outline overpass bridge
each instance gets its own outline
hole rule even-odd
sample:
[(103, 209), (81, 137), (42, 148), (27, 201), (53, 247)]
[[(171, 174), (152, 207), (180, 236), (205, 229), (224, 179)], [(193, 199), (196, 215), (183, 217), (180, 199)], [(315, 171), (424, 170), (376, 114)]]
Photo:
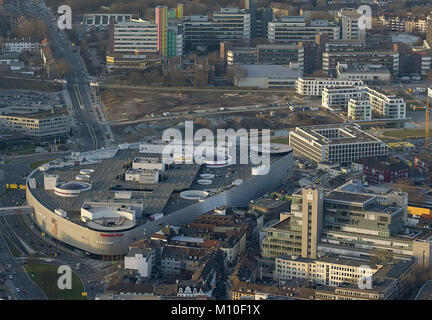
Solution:
[(33, 211), (34, 210), (32, 206), (16, 206), (12, 207), (0, 207), (0, 217), (4, 216), (17, 215), (27, 214), (31, 214)]

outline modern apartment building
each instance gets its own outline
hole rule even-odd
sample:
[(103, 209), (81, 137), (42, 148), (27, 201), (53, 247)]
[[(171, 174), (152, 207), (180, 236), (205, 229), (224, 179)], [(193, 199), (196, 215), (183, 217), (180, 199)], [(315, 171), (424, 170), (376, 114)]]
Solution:
[(360, 80), (345, 80), (329, 78), (321, 78), (305, 77), (303, 78), (299, 78), (296, 82), (296, 89), (297, 93), (301, 95), (314, 96), (322, 96), (322, 93), (325, 88), (343, 87), (347, 87), (360, 86), (364, 83)]
[(366, 50), (364, 51), (327, 51), (323, 52), (322, 65), (323, 63), (323, 71), (327, 73), (331, 77), (337, 77), (337, 67), (338, 63), (353, 66), (375, 65), (379, 65), (388, 69), (392, 75), (399, 76), (399, 54), (396, 50), (384, 51), (376, 51)]
[(361, 120), (359, 121), (367, 120), (371, 120), (372, 118), (372, 110), (370, 102), (371, 101), (367, 98), (362, 97), (360, 98), (351, 98), (348, 103), (348, 118), (351, 120)]
[(322, 106), (327, 109), (336, 110), (346, 109), (351, 98), (361, 98), (364, 94), (364, 86), (352, 86), (350, 87), (327, 87), (323, 89), (322, 94)]
[(145, 52), (154, 53), (158, 53), (158, 27), (156, 23), (141, 19), (133, 19), (129, 21), (112, 24), (111, 39), (111, 52), (121, 53)]
[(384, 117), (394, 119), (402, 119), (406, 117), (406, 103), (404, 99), (395, 95), (390, 94), (379, 88), (373, 87), (368, 87), (365, 92), (370, 101), (370, 104), (372, 108), (372, 111), (384, 116)]
[(289, 135), (289, 144), (294, 148), (294, 154), (311, 160), (317, 163), (347, 163), (363, 157), (379, 156), (388, 154), (388, 148), (386, 144), (377, 138), (361, 130), (359, 126), (355, 124), (336, 124), (332, 125), (323, 125), (303, 127), (296, 127)]
[(70, 119), (67, 112), (54, 112), (50, 113), (37, 113), (21, 115), (19, 114), (7, 114), (0, 115), (0, 131), (9, 130), (21, 132), (23, 135), (36, 138), (43, 139), (51, 137), (56, 137), (68, 135), (70, 131)]
[[(406, 193), (391, 192), (387, 194), (381, 194), (376, 191), (367, 191), (358, 189), (354, 183), (350, 182), (342, 186), (327, 192), (314, 188), (300, 190), (292, 195), (293, 199), (290, 213), (283, 215), (283, 220), (276, 224), (266, 229), (267, 237), (262, 244), (262, 256), (266, 259), (272, 260), (284, 254), (290, 255), (295, 254), (314, 259), (320, 254), (327, 254), (342, 255), (368, 259), (375, 258), (379, 260), (386, 258), (409, 260), (415, 257), (420, 266), (429, 267), (432, 261), (432, 232), (428, 229), (417, 227), (408, 227), (407, 222), (407, 210), (408, 198)], [(307, 235), (303, 226), (305, 222), (310, 226), (311, 236)]]
[(309, 23), (308, 24), (303, 16), (285, 16), (278, 20), (274, 20), (268, 23), (268, 40), (273, 43), (281, 42), (284, 43), (295, 43), (303, 41), (314, 41), (317, 34), (327, 34), (330, 39), (340, 39), (340, 29), (339, 25), (323, 20), (314, 20)]
[(404, 33), (404, 32), (415, 33), (421, 33), (425, 34), (427, 30), (427, 19), (417, 16), (413, 16), (409, 14), (399, 13), (387, 13), (387, 12), (380, 15), (378, 19), (378, 25), (384, 28), (395, 32), (399, 32)]

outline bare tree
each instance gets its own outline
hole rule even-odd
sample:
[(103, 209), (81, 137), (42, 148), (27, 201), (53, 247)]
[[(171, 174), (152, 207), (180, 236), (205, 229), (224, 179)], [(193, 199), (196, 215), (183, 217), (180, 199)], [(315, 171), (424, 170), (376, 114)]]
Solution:
[(208, 71), (204, 69), (200, 69), (196, 70), (194, 82), (194, 87), (206, 87), (208, 84)]
[(54, 72), (53, 70), (55, 76), (61, 78), (66, 74), (71, 72), (72, 70), (72, 68), (69, 62), (64, 58), (59, 58), (55, 60), (53, 67)]
[(237, 65), (232, 65), (234, 66), (229, 67), (226, 75), (226, 79), (231, 82), (234, 86), (238, 86), (239, 82), (240, 82), (241, 78), (247, 77), (247, 70), (246, 70), (241, 67)]
[(35, 265), (37, 265), (39, 261), (39, 259), (36, 255), (32, 254), (29, 254), (26, 258), (26, 262), (28, 267), (28, 271), (31, 273), (33, 273), (35, 270)]

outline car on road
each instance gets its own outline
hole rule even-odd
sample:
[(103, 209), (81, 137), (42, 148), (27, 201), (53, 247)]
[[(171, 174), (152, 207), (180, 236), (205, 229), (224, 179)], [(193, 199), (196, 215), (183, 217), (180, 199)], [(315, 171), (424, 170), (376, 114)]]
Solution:
[(20, 292), (20, 288), (17, 287), (16, 290), (16, 292), (20, 293), (18, 292)]
[(11, 273), (9, 276), (9, 279), (13, 279), (13, 275)]

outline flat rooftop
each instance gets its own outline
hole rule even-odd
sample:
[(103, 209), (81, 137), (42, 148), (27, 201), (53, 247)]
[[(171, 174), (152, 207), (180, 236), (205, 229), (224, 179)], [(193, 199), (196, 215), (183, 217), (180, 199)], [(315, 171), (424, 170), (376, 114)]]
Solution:
[(314, 141), (322, 145), (327, 145), (350, 144), (372, 142), (382, 142), (379, 139), (367, 133), (360, 129), (357, 125), (351, 124), (330, 124), (328, 125), (323, 125), (299, 127), (296, 127), (294, 133), (310, 141)]
[(347, 192), (339, 191), (333, 191), (328, 195), (326, 196), (326, 200), (333, 200), (341, 202), (354, 203), (359, 204), (363, 206), (367, 204), (367, 203), (372, 201), (377, 197), (374, 195), (363, 194)]
[[(180, 197), (180, 192), (187, 190), (199, 190), (206, 191), (209, 197), (234, 187), (234, 182), (240, 179), (246, 181), (252, 177), (252, 164), (234, 164), (224, 167), (211, 168), (195, 164), (174, 164), (168, 167), (166, 171), (159, 171), (161, 178), (158, 184), (148, 184), (131, 181), (124, 181), (123, 177), (135, 158), (140, 157), (149, 157), (160, 158), (160, 154), (141, 152), (137, 149), (118, 149), (115, 155), (108, 149), (99, 151), (100, 155), (87, 154), (83, 157), (89, 159), (81, 164), (58, 167), (52, 167), (45, 171), (36, 171), (32, 176), (36, 181), (36, 188), (31, 189), (32, 194), (47, 208), (53, 211), (60, 208), (66, 210), (70, 221), (85, 226), (86, 224), (80, 220), (81, 208), (85, 202), (90, 202), (96, 206), (99, 201), (103, 205), (111, 204), (114, 206), (123, 205), (143, 204), (143, 216), (136, 215), (136, 225), (146, 223), (149, 215), (162, 212), (167, 215), (196, 203), (200, 200), (188, 200)], [(58, 175), (57, 183), (61, 182), (76, 181), (76, 176), (84, 169), (93, 169), (88, 182), (92, 184), (92, 188), (88, 191), (82, 192), (76, 197), (63, 197), (55, 195), (54, 190), (44, 190), (44, 175)], [(203, 173), (210, 173), (214, 175), (211, 185), (201, 185), (198, 181)], [(115, 191), (124, 191), (131, 192), (131, 199), (115, 199)], [(271, 164), (283, 157), (277, 154), (271, 156)], [(93, 219), (93, 223), (99, 223)]]

